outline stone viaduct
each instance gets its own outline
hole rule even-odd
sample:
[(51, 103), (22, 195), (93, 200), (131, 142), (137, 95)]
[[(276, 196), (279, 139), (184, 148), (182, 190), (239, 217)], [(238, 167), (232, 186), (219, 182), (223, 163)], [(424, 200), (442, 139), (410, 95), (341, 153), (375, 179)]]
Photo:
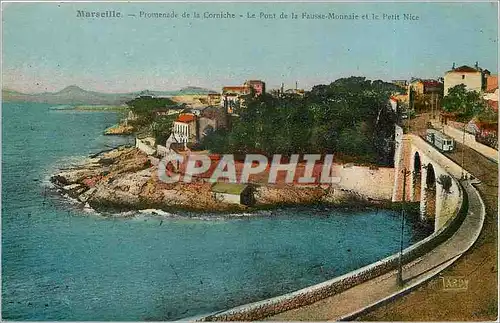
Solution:
[(460, 206), (462, 197), (458, 182), (462, 178), (470, 178), (471, 175), (458, 165), (441, 153), (433, 146), (417, 135), (411, 134), (403, 134), (403, 129), (397, 125), (395, 137), (395, 166), (394, 187), (392, 201), (403, 201), (403, 191), (405, 191), (404, 200), (408, 202), (420, 202), (420, 216), (422, 221), (434, 226), (434, 231), (439, 230), (456, 212)]

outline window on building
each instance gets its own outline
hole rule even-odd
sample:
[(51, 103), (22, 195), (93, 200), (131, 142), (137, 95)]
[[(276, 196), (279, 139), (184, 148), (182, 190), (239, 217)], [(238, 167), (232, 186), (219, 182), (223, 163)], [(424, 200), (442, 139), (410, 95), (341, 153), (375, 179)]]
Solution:
[(465, 79), (465, 75), (462, 75), (462, 79)]

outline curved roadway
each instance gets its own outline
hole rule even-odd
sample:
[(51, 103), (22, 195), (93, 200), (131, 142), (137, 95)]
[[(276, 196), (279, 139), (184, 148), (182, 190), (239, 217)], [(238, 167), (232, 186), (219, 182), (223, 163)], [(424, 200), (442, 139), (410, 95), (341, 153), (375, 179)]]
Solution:
[(469, 208), (468, 213), (462, 224), (453, 236), (430, 252), (405, 266), (403, 271), (404, 287), (398, 286), (396, 279), (397, 271), (393, 271), (340, 293), (310, 305), (295, 309), (267, 318), (267, 320), (290, 321), (298, 321), (303, 320), (312, 321), (347, 320), (363, 312), (373, 306), (393, 298), (408, 291), (431, 278), (450, 265), (472, 246), (479, 236), (483, 225), (485, 214), (485, 207), (476, 189), (471, 185), (471, 181), (464, 181), (463, 185), (469, 198)]
[[(461, 257), (454, 264), (443, 271), (436, 277), (423, 284), (412, 292), (384, 305), (371, 310), (357, 319), (366, 321), (498, 321), (498, 170), (498, 164), (474, 150), (457, 142), (457, 149), (445, 155), (458, 164), (463, 164), (468, 171), (482, 182), (475, 186), (481, 196), (486, 207), (486, 216), (482, 231), (476, 243)], [(444, 288), (442, 278), (461, 277), (468, 280), (467, 289), (448, 290)]]

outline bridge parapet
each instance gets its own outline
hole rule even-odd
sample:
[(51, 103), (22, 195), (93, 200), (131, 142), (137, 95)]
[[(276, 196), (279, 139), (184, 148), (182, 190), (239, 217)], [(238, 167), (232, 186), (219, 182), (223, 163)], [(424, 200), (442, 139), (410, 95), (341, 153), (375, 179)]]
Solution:
[(463, 175), (470, 179), (471, 174), (447, 157), (440, 152), (433, 146), (420, 137), (412, 134), (406, 135), (411, 142), (411, 145), (416, 147), (416, 150), (425, 154), (427, 158), (437, 165), (441, 165), (447, 173), (457, 179), (460, 179)]
[[(399, 175), (395, 182), (394, 190), (401, 191), (404, 176), (400, 174), (405, 170), (409, 170), (409, 175), (406, 182), (407, 190), (406, 200), (420, 202), (420, 215), (422, 220), (428, 222), (434, 226), (434, 231), (438, 231), (456, 212), (459, 208), (463, 197), (459, 186), (458, 179), (465, 177), (470, 178), (471, 174), (455, 163), (440, 152), (433, 146), (420, 137), (412, 134), (404, 134), (400, 143), (399, 155), (398, 162), (395, 163), (395, 173)], [(402, 194), (400, 192), (393, 195), (395, 201), (402, 201)]]

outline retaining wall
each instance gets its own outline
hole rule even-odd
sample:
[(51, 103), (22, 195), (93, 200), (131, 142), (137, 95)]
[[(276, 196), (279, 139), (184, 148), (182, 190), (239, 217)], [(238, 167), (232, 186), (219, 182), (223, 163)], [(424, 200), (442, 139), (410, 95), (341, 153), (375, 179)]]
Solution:
[(358, 195), (367, 198), (379, 200), (391, 200), (393, 192), (394, 178), (394, 168), (382, 167), (377, 167), (355, 166), (351, 164), (334, 164), (332, 167), (332, 172), (333, 176), (339, 177), (340, 181), (332, 185), (335, 194), (336, 191), (343, 190), (349, 192), (354, 192)]
[[(136, 138), (135, 143), (135, 147), (142, 151), (148, 155), (152, 155), (156, 152), (154, 148), (150, 145), (151, 143), (151, 141), (146, 138), (142, 139)], [(153, 140), (153, 145), (154, 143), (154, 138)]]

